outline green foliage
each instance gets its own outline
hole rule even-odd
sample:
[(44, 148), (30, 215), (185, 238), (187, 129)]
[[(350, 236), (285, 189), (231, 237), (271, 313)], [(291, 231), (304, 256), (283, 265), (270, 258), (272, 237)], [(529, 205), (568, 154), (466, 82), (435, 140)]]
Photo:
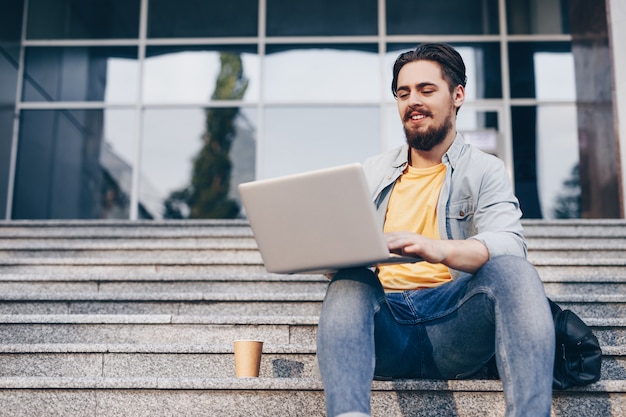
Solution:
[[(230, 188), (230, 180), (232, 168), (230, 157), (231, 145), (237, 134), (236, 128), (234, 123), (239, 112), (239, 108), (213, 108), (206, 111), (205, 132), (202, 137), (203, 145), (198, 155), (194, 158), (191, 183), (186, 189), (173, 192), (165, 202), (165, 218), (234, 218), (239, 214), (240, 210), (239, 204), (228, 196)], [(243, 72), (241, 57), (237, 54), (222, 52), (220, 55), (221, 69), (216, 82), (215, 90), (212, 96), (212, 100), (240, 100), (244, 96), (248, 83)]]
[(579, 166), (577, 163), (572, 170), (569, 178), (565, 180), (563, 184), (564, 188), (557, 198), (554, 210), (553, 211), (555, 218), (560, 219), (577, 218), (581, 218), (581, 194), (579, 170)]

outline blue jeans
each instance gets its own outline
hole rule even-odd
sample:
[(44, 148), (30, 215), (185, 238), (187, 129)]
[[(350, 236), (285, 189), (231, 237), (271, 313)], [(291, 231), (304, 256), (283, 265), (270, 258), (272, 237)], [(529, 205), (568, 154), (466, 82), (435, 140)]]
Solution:
[(323, 305), (318, 328), (317, 352), (326, 400), (327, 416), (370, 416), (371, 381), (376, 377), (397, 378), (457, 379), (470, 376), (481, 369), (495, 355), (498, 369), (503, 385), (507, 417), (549, 417), (552, 395), (552, 377), (555, 345), (553, 320), (542, 284), (533, 266), (521, 257), (501, 256), (492, 259), (473, 275), (454, 280), (437, 288), (386, 294), (375, 274), (366, 268), (347, 269), (338, 272), (330, 282)]

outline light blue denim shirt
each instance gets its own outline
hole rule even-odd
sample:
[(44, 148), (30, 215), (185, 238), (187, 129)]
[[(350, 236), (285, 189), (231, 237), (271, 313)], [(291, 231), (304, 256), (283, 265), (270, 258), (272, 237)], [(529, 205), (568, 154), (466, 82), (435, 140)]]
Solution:
[[(512, 190), (510, 179), (501, 160), (466, 143), (461, 135), (457, 134), (456, 138), (441, 160), (446, 166), (445, 179), (441, 189), (437, 207), (437, 215), (440, 238), (462, 240), (470, 238), (479, 240), (486, 246), (491, 257), (505, 254), (526, 257), (527, 247), (520, 220), (522, 215), (518, 201)], [(393, 185), (408, 166), (408, 144), (398, 148), (368, 159), (364, 164), (366, 176), (382, 228), (388, 204)], [(464, 274), (458, 271), (451, 270), (452, 276), (457, 277)]]

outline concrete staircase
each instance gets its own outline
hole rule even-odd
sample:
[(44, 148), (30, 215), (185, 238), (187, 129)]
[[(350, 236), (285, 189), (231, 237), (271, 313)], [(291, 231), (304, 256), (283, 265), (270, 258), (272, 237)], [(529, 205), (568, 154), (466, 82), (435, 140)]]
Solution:
[[(0, 416), (324, 416), (324, 401), (315, 358), (315, 331), (327, 280), (320, 276), (282, 276), (265, 273), (251, 230), (245, 221), (112, 222), (64, 221), (0, 223)], [(600, 221), (525, 221), (531, 261), (537, 266), (549, 295), (563, 307), (572, 309), (593, 327), (603, 347), (603, 380), (588, 387), (554, 392), (553, 416), (626, 416), (626, 221)], [(500, 381), (477, 379), (462, 381), (409, 380), (373, 382), (373, 416), (504, 416), (504, 405)], [(260, 379), (234, 379), (232, 340), (239, 338), (258, 338), (265, 341)]]

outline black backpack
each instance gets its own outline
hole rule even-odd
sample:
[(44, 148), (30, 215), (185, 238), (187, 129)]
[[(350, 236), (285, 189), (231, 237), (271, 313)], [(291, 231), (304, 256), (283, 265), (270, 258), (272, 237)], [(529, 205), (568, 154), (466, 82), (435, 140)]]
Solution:
[(554, 301), (548, 300), (553, 314), (556, 336), (556, 347), (553, 380), (553, 389), (564, 389), (574, 386), (582, 386), (590, 384), (600, 379), (602, 352), (597, 338), (586, 324), (571, 310), (562, 310)]
[[(556, 339), (555, 358), (553, 374), (553, 389), (564, 389), (574, 386), (584, 386), (600, 380), (602, 353), (598, 340), (589, 327), (571, 310), (562, 310), (553, 300), (548, 299), (554, 320), (555, 333)], [(486, 377), (500, 379), (494, 355), (486, 366)]]

